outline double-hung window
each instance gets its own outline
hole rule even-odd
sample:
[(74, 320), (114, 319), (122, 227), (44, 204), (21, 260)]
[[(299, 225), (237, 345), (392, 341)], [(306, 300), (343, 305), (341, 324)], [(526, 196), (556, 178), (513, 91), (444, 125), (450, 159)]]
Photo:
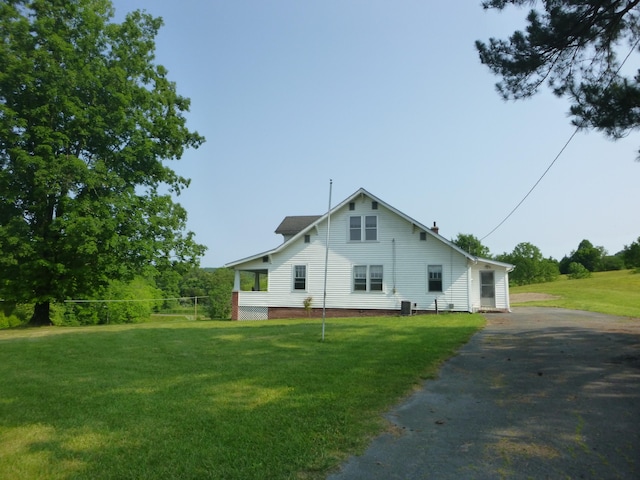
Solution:
[(367, 215), (363, 216), (351, 216), (349, 220), (349, 240), (354, 242), (361, 241), (376, 241), (378, 238), (377, 232), (378, 228), (377, 216), (373, 215)]
[(367, 265), (363, 266), (355, 266), (353, 271), (354, 275), (354, 291), (367, 291)]
[(350, 241), (361, 241), (362, 237), (362, 216), (350, 216)]
[(365, 216), (365, 240), (370, 241), (377, 241), (377, 216)]
[(442, 292), (442, 265), (428, 265), (428, 292)]
[(371, 265), (369, 268), (369, 281), (370, 291), (383, 291), (383, 269), (382, 265)]
[(353, 287), (354, 291), (383, 291), (383, 269), (382, 265), (357, 265), (353, 267)]
[(294, 290), (306, 290), (306, 265), (294, 265)]

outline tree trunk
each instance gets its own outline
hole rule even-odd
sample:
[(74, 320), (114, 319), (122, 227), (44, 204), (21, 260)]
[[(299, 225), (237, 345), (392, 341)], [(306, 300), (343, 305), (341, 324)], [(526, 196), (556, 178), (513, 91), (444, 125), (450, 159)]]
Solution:
[(44, 302), (42, 303), (36, 303), (34, 308), (34, 312), (28, 324), (30, 326), (47, 326), (51, 325), (50, 316), (50, 302)]

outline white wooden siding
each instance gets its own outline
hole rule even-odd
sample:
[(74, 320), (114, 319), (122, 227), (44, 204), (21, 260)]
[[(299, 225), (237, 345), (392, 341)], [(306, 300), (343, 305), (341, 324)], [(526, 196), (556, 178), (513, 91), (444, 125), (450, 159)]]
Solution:
[[(420, 240), (421, 227), (380, 203), (375, 211), (371, 207), (372, 199), (365, 195), (360, 195), (355, 202), (355, 210), (351, 211), (347, 203), (331, 215), (327, 280), (327, 308), (372, 309), (400, 309), (401, 301), (409, 301), (419, 310), (434, 310), (437, 301), (439, 310), (474, 311), (480, 308), (480, 289), (479, 272), (486, 266), (473, 264), (466, 256), (429, 232), (424, 240)], [(313, 308), (322, 307), (324, 284), (327, 223), (325, 218), (317, 226), (306, 233), (310, 235), (310, 243), (304, 243), (304, 235), (287, 243), (283, 248), (270, 252), (268, 264), (260, 258), (235, 267), (242, 270), (268, 269), (268, 292), (239, 292), (239, 304), (243, 306), (302, 307), (305, 299), (311, 295)], [(383, 265), (383, 291), (353, 292), (353, 269), (354, 265)], [(349, 242), (349, 219), (350, 215), (377, 215), (378, 241)], [(494, 266), (496, 286), (496, 308), (508, 309), (508, 276), (505, 269)], [(428, 265), (442, 265), (443, 292), (428, 292)], [(306, 291), (293, 290), (293, 270), (294, 265), (307, 265)]]
[[(466, 311), (470, 308), (467, 293), (467, 261), (464, 256), (433, 236), (427, 234), (427, 240), (420, 240), (420, 229), (380, 204), (377, 210), (371, 210), (371, 200), (365, 197), (365, 201), (357, 201), (355, 210), (351, 211), (346, 206), (331, 216), (327, 281), (327, 308), (385, 309), (400, 309), (401, 301), (409, 301), (419, 309), (434, 309), (436, 298), (440, 309), (447, 310), (451, 304), (455, 310)], [(304, 238), (300, 237), (281, 251), (271, 255), (271, 263), (267, 264), (260, 259), (242, 266), (244, 269), (269, 267), (268, 292), (241, 292), (240, 305), (267, 305), (277, 307), (301, 307), (305, 298), (312, 296), (312, 307), (322, 306), (325, 264), (325, 246), (327, 222), (323, 221), (311, 233), (311, 243), (304, 243)], [(383, 265), (383, 290), (375, 292), (353, 292), (353, 265)], [(350, 215), (378, 215), (378, 241), (349, 242), (349, 219)], [(443, 291), (435, 293), (427, 291), (427, 265), (443, 265)], [(292, 281), (293, 265), (307, 265), (307, 291), (294, 291)]]
[(472, 280), (471, 296), (472, 304), (472, 311), (477, 311), (481, 309), (480, 286), (480, 272), (490, 270), (494, 272), (495, 292), (495, 308), (501, 310), (510, 310), (508, 282), (508, 274), (505, 269), (497, 268), (492, 265), (480, 262), (471, 268)]

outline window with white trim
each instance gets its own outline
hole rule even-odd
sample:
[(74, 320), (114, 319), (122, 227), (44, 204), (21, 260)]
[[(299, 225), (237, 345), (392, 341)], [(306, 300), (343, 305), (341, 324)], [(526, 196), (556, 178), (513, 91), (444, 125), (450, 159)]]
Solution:
[(378, 223), (377, 221), (378, 217), (374, 215), (367, 215), (363, 216), (349, 216), (349, 240), (354, 242), (361, 241), (377, 241), (378, 237), (377, 233), (378, 231)]
[(382, 265), (371, 265), (369, 268), (369, 283), (370, 291), (383, 291), (383, 269)]
[(306, 265), (294, 265), (294, 280), (293, 282), (294, 290), (306, 290)]
[(428, 292), (442, 292), (442, 265), (428, 265)]
[(349, 225), (350, 231), (350, 238), (349, 236), (350, 241), (361, 241), (362, 237), (362, 217), (358, 216), (351, 216)]
[(383, 265), (357, 265), (353, 267), (353, 291), (383, 291)]
[(354, 291), (367, 291), (367, 266), (354, 266), (353, 272), (354, 274)]
[(370, 241), (377, 241), (377, 216), (365, 216), (365, 240)]

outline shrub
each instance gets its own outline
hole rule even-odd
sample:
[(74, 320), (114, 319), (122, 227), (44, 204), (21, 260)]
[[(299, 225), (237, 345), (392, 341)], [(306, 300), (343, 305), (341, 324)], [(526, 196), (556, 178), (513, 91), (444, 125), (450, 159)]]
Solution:
[(213, 319), (230, 319), (232, 310), (231, 292), (222, 291), (221, 289), (216, 289), (211, 291), (211, 302), (208, 309), (209, 316)]
[(136, 277), (130, 283), (114, 280), (92, 301), (84, 303), (69, 302), (52, 308), (51, 320), (55, 325), (70, 326), (82, 325), (135, 323), (147, 321), (154, 310), (162, 304), (162, 292), (141, 277)]
[(51, 319), (53, 324), (59, 326), (69, 326), (90, 325), (94, 325), (99, 323), (98, 309), (100, 305), (104, 307), (105, 304), (98, 304), (93, 303), (89, 304), (79, 303), (66, 303), (62, 305), (52, 306)]
[(591, 272), (584, 266), (580, 263), (576, 262), (569, 263), (568, 272), (568, 278), (573, 279), (578, 279), (587, 278), (591, 276)]
[(304, 308), (307, 313), (307, 316), (310, 316), (310, 313), (312, 308), (312, 304), (313, 298), (310, 296), (309, 296), (304, 299), (303, 304)]
[(7, 302), (2, 302), (0, 305), (0, 329), (16, 327), (27, 324), (33, 312), (34, 305), (30, 304), (18, 304)]
[(232, 269), (224, 268), (219, 268), (214, 271), (211, 276), (211, 286), (209, 291), (210, 301), (208, 312), (211, 319), (230, 319), (232, 310), (232, 292), (234, 284), (234, 279), (235, 273)]
[(4, 312), (0, 310), (0, 329), (16, 327), (22, 325), (23, 323), (17, 316), (13, 315), (6, 316)]
[(615, 255), (613, 256), (607, 256), (603, 257), (602, 262), (602, 270), (605, 271), (623, 270), (625, 268), (625, 264), (624, 260), (621, 255)]
[(145, 299), (157, 299), (162, 296), (162, 292), (151, 285), (144, 279), (140, 277), (136, 277), (133, 281), (126, 283), (118, 281), (113, 281), (110, 283), (105, 296), (110, 299), (126, 300), (122, 302), (106, 303), (101, 305), (102, 308), (98, 310), (98, 315), (101, 323), (113, 323), (117, 324), (128, 323), (135, 323), (147, 321), (155, 307), (161, 305), (162, 300), (150, 301), (139, 301)]

